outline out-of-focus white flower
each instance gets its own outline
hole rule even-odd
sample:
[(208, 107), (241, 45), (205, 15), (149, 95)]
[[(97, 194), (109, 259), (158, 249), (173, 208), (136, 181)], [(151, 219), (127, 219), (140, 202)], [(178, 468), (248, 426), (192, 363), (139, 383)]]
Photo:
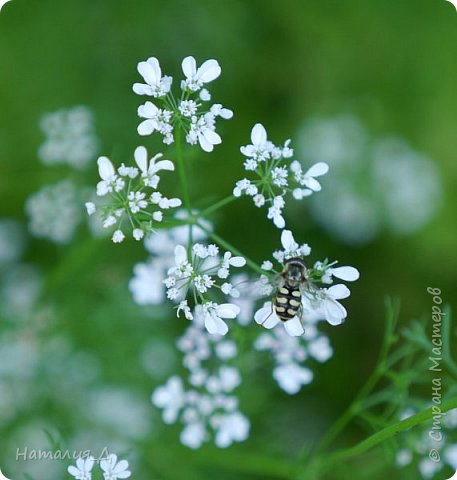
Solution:
[[(333, 174), (325, 178), (324, 188), (319, 196), (311, 198), (311, 211), (316, 221), (341, 241), (352, 244), (365, 244), (371, 242), (385, 229), (399, 235), (407, 235), (416, 232), (428, 223), (436, 213), (442, 199), (442, 183), (437, 167), (431, 159), (416, 151), (401, 138), (389, 136), (382, 138), (372, 137), (358, 118), (350, 115), (338, 115), (330, 118), (315, 118), (305, 123), (301, 135), (301, 147), (304, 157), (312, 161), (322, 161), (330, 165)], [(302, 191), (298, 191), (293, 194), (302, 195)]]
[(79, 191), (75, 184), (69, 180), (64, 180), (52, 185), (47, 185), (37, 192), (29, 196), (26, 202), (25, 208), (29, 218), (29, 230), (31, 234), (37, 237), (46, 238), (56, 243), (65, 244), (70, 242), (82, 218), (82, 208)]
[(290, 146), (290, 140), (286, 141), (282, 147), (275, 146), (267, 137), (267, 133), (263, 125), (257, 123), (251, 131), (251, 144), (244, 146), (240, 148), (242, 154), (247, 157), (244, 164), (246, 171), (255, 173), (258, 178), (254, 180), (244, 179), (237, 182), (233, 191), (234, 196), (239, 196), (243, 194), (251, 196), (255, 205), (260, 208), (266, 204), (269, 205), (267, 216), (280, 229), (285, 228), (285, 221), (283, 215), (283, 210), (286, 204), (285, 199), (287, 193), (292, 190), (294, 198), (299, 200), (315, 192), (320, 191), (321, 187), (316, 177), (324, 175), (328, 172), (328, 164), (320, 162), (310, 167), (307, 171), (303, 173), (301, 164), (297, 161), (289, 162), (294, 153)]
[(170, 90), (172, 82), (172, 77), (168, 76), (162, 76), (161, 68), (158, 60), (154, 57), (150, 57), (145, 61), (139, 62), (137, 67), (138, 71), (146, 83), (145, 84), (137, 83), (133, 84), (133, 90), (136, 94), (152, 96), (158, 98), (166, 96)]
[(168, 424), (176, 422), (180, 410), (184, 404), (185, 400), (182, 380), (178, 376), (169, 378), (165, 386), (159, 387), (155, 390), (152, 396), (152, 403), (156, 406), (163, 409), (163, 421)]
[(215, 444), (220, 448), (226, 448), (233, 444), (233, 442), (241, 442), (247, 439), (249, 435), (250, 424), (246, 417), (238, 411), (230, 414), (213, 417), (212, 422), (213, 428), (216, 428)]
[(282, 389), (289, 394), (294, 394), (300, 391), (301, 387), (312, 382), (313, 378), (313, 374), (311, 370), (305, 367), (302, 367), (294, 363), (291, 363), (286, 365), (281, 365), (274, 368), (273, 373), (273, 377), (278, 383), (281, 389)]
[(43, 115), (40, 124), (42, 130), (46, 137), (45, 141), (40, 147), (38, 153), (41, 160), (44, 164), (51, 165), (65, 163), (77, 169), (84, 169), (90, 162), (94, 160), (99, 146), (99, 142), (95, 134), (94, 127), (94, 120), (93, 115), (89, 108), (84, 106), (78, 106), (67, 110), (64, 109)]
[(95, 461), (93, 457), (90, 457), (86, 459), (78, 458), (76, 461), (76, 466), (68, 466), (68, 473), (78, 480), (91, 480), (92, 476), (91, 472)]
[(103, 472), (103, 476), (105, 480), (115, 480), (128, 478), (132, 475), (129, 469), (128, 470), (129, 465), (126, 460), (122, 460), (118, 462), (117, 456), (114, 454), (110, 454), (107, 458), (100, 461), (100, 467), (104, 473)]
[(186, 78), (183, 82), (181, 86), (183, 89), (187, 89), (194, 92), (200, 90), (204, 84), (209, 83), (219, 77), (221, 73), (221, 69), (218, 62), (213, 59), (207, 60), (197, 69), (195, 57), (189, 56), (182, 61), (182, 69)]

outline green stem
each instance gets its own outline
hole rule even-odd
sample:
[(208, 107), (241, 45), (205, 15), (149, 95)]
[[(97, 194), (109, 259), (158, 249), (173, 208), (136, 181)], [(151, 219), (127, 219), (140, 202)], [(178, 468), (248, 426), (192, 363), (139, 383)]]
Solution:
[(247, 257), (235, 247), (215, 233), (208, 229), (200, 223), (197, 225), (211, 238), (217, 243), (224, 248), (236, 255), (245, 258), (247, 265), (252, 269), (261, 275), (265, 275), (266, 273), (259, 265)]
[(207, 208), (203, 210), (198, 213), (198, 217), (203, 218), (226, 205), (232, 202), (238, 198), (236, 196), (231, 195), (219, 201)]
[[(175, 135), (176, 155), (181, 186), (184, 202), (185, 208), (187, 209), (189, 220), (191, 219), (193, 214), (191, 205), (188, 185), (184, 159), (183, 156), (182, 139), (182, 135), (181, 126), (179, 125), (177, 126)], [(192, 247), (193, 239), (192, 230), (193, 224), (189, 223), (188, 251), (189, 255)]]
[[(385, 371), (385, 365), (388, 353), (391, 346), (394, 332), (394, 328), (398, 315), (398, 303), (388, 301), (387, 307), (386, 326), (382, 346), (379, 354), (379, 358), (376, 367), (353, 401), (344, 413), (337, 420), (324, 436), (318, 445), (315, 452), (316, 456), (330, 445), (339, 434), (343, 431), (346, 426), (359, 411), (361, 401), (370, 393), (383, 375)], [(300, 460), (303, 456), (303, 452), (299, 457)]]
[[(327, 470), (336, 464), (357, 456), (366, 452), (376, 446), (400, 433), (429, 420), (436, 414), (431, 407), (417, 414), (383, 429), (369, 437), (353, 447), (329, 455), (325, 457), (324, 462), (323, 469)], [(440, 408), (441, 412), (445, 413), (457, 407), (457, 397), (442, 404)]]

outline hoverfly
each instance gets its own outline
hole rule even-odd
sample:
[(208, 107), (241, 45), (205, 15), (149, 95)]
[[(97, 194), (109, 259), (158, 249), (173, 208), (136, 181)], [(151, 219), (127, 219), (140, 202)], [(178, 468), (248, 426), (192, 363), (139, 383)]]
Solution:
[(302, 302), (302, 295), (311, 294), (315, 288), (313, 284), (309, 281), (309, 275), (306, 263), (300, 257), (293, 257), (285, 261), (283, 270), (278, 274), (277, 281), (277, 289), (272, 299), (271, 314), (261, 322), (262, 326), (274, 314), (279, 320), (285, 324), (287, 331), (289, 326), (288, 322), (297, 317), (299, 324), (294, 329), (296, 332), (294, 335), (300, 335), (305, 332), (301, 319), (303, 311)]

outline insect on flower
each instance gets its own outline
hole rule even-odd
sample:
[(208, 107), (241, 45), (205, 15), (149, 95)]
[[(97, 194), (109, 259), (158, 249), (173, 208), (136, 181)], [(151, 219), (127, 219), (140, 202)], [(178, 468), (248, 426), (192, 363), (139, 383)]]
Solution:
[(272, 323), (276, 324), (278, 319), (283, 322), (286, 329), (291, 336), (298, 336), (304, 334), (304, 328), (301, 320), (302, 314), (302, 295), (307, 291), (312, 290), (312, 284), (308, 282), (308, 271), (305, 263), (300, 257), (293, 257), (285, 261), (284, 267), (277, 279), (278, 287), (271, 304), (271, 311), (269, 315), (259, 323), (267, 328)]
[[(256, 322), (268, 329), (274, 328), (281, 321), (290, 336), (300, 336), (304, 334), (304, 324), (307, 317), (325, 318), (331, 325), (338, 325), (346, 318), (347, 312), (337, 300), (348, 297), (351, 292), (343, 285), (334, 285), (328, 289), (320, 287), (320, 284), (333, 283), (332, 276), (349, 281), (356, 281), (359, 277), (358, 271), (352, 267), (333, 267), (334, 263), (322, 262), (316, 262), (313, 267), (308, 267), (302, 257), (310, 254), (311, 250), (307, 244), (300, 245), (296, 243), (290, 230), (283, 230), (281, 237), (281, 243), (285, 250), (274, 252), (273, 256), (282, 266), (282, 271), (277, 274), (272, 283), (274, 287), (274, 294), (271, 302), (267, 302), (256, 313), (254, 317)], [(263, 269), (272, 270), (271, 262), (264, 262)]]

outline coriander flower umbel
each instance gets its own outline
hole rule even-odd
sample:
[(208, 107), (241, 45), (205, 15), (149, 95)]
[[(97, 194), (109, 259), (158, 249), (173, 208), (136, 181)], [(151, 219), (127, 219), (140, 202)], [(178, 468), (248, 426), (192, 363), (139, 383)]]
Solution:
[(206, 89), (202, 90), (202, 86), (216, 79), (220, 74), (221, 70), (217, 61), (212, 59), (204, 62), (201, 66), (197, 68), (195, 59), (189, 56), (182, 61), (182, 68), (186, 79), (181, 82), (182, 91), (176, 98), (171, 90), (172, 77), (162, 77), (160, 66), (156, 58), (152, 57), (145, 62), (139, 62), (138, 70), (148, 84), (135, 84), (133, 88), (135, 93), (142, 95), (156, 96), (156, 104), (150, 101), (146, 102), (138, 108), (138, 115), (143, 119), (138, 128), (138, 134), (143, 135), (150, 135), (155, 132), (161, 133), (164, 143), (169, 144), (175, 142), (175, 129), (183, 129), (187, 143), (194, 145), (198, 143), (204, 151), (211, 152), (215, 146), (223, 141), (216, 131), (216, 120), (219, 116), (224, 119), (229, 119), (233, 116), (233, 112), (219, 104), (207, 106), (203, 103), (210, 100), (211, 96)]
[[(157, 154), (149, 160), (146, 148), (141, 146), (136, 148), (134, 155), (136, 166), (127, 166), (123, 164), (116, 170), (110, 160), (106, 157), (99, 157), (98, 162), (98, 167), (101, 180), (97, 185), (97, 196), (110, 198), (100, 209), (104, 228), (116, 227), (112, 237), (113, 242), (118, 243), (123, 241), (125, 237), (123, 229), (123, 223), (127, 223), (127, 228), (132, 229), (133, 238), (140, 241), (145, 234), (154, 230), (154, 226), (161, 222), (163, 218), (163, 211), (181, 206), (181, 199), (165, 197), (157, 190), (160, 180), (158, 172), (163, 171), (174, 171), (174, 164), (168, 160), (158, 160), (163, 154)], [(89, 215), (94, 214), (97, 210), (97, 206), (92, 202), (86, 202), (86, 208)]]
[(306, 332), (304, 336), (298, 337), (288, 335), (285, 330), (278, 325), (270, 331), (262, 333), (259, 335), (254, 344), (255, 349), (262, 351), (269, 351), (273, 358), (275, 365), (273, 372), (273, 376), (280, 388), (289, 394), (294, 394), (299, 392), (302, 386), (306, 385), (312, 382), (313, 378), (313, 372), (305, 363), (311, 358), (319, 362), (325, 362), (332, 356), (333, 352), (328, 339), (325, 335), (319, 333), (315, 319), (306, 322), (305, 328)]
[[(186, 447), (197, 449), (212, 436), (217, 447), (224, 448), (229, 446), (234, 442), (240, 442), (247, 438), (250, 426), (249, 421), (238, 409), (239, 399), (232, 393), (241, 383), (240, 371), (227, 363), (237, 355), (236, 343), (220, 335), (211, 335), (205, 328), (205, 313), (202, 305), (197, 305), (193, 313), (193, 321), (187, 328), (184, 334), (178, 339), (177, 346), (183, 353), (183, 366), (189, 373), (187, 381), (175, 375), (169, 379), (165, 385), (158, 387), (152, 394), (152, 403), (163, 410), (162, 415), (165, 423), (181, 422), (184, 426), (180, 436), (181, 441)], [(184, 383), (189, 383), (188, 389)]]
[(267, 216), (279, 228), (285, 228), (285, 221), (283, 217), (283, 210), (285, 206), (285, 197), (290, 191), (295, 199), (300, 200), (320, 190), (321, 186), (316, 178), (328, 173), (328, 165), (322, 162), (316, 163), (304, 172), (301, 165), (297, 160), (290, 162), (294, 152), (290, 145), (290, 140), (286, 141), (283, 146), (276, 146), (267, 139), (267, 133), (263, 125), (257, 123), (251, 131), (251, 144), (241, 147), (241, 152), (246, 158), (244, 165), (246, 171), (253, 172), (257, 177), (253, 180), (245, 178), (237, 182), (232, 194), (237, 197), (244, 195), (251, 196), (255, 205), (260, 208), (265, 205), (269, 206)]
[[(322, 262), (317, 262), (312, 266), (307, 266), (305, 270), (305, 279), (298, 287), (289, 285), (286, 274), (289, 259), (298, 259), (303, 261), (303, 257), (310, 255), (311, 249), (307, 244), (299, 245), (295, 240), (290, 230), (284, 230), (281, 235), (281, 242), (284, 249), (273, 252), (273, 257), (280, 263), (282, 272), (273, 271), (272, 262), (264, 262), (263, 267), (276, 274), (270, 277), (273, 284), (278, 288), (278, 293), (282, 287), (290, 291), (294, 290), (297, 294), (296, 299), (301, 298), (300, 306), (295, 316), (289, 320), (282, 322), (289, 336), (301, 336), (304, 332), (304, 324), (307, 319), (325, 319), (332, 325), (340, 325), (347, 316), (347, 310), (337, 301), (348, 297), (350, 293), (349, 289), (343, 284), (333, 285), (327, 288), (326, 285), (333, 284), (333, 278), (349, 281), (356, 281), (359, 277), (359, 272), (353, 267), (346, 266), (338, 267), (334, 266), (336, 262), (330, 263), (326, 260)], [(254, 315), (256, 322), (271, 330), (281, 321), (277, 314), (274, 302), (267, 302)]]
[(232, 303), (216, 303), (211, 296), (218, 290), (224, 295), (232, 290), (233, 286), (228, 279), (231, 267), (243, 267), (247, 261), (242, 257), (234, 256), (229, 252), (225, 252), (224, 256), (220, 259), (218, 246), (211, 244), (207, 246), (197, 243), (193, 245), (190, 258), (185, 247), (181, 245), (175, 246), (175, 265), (169, 269), (168, 276), (164, 281), (167, 291), (167, 295), (170, 300), (179, 301), (178, 316), (182, 310), (187, 319), (191, 320), (193, 317), (186, 299), (188, 292), (192, 293), (195, 306), (200, 304), (204, 315), (205, 327), (211, 334), (227, 334), (228, 328), (223, 319), (231, 319), (236, 317), (240, 311), (239, 307)]

